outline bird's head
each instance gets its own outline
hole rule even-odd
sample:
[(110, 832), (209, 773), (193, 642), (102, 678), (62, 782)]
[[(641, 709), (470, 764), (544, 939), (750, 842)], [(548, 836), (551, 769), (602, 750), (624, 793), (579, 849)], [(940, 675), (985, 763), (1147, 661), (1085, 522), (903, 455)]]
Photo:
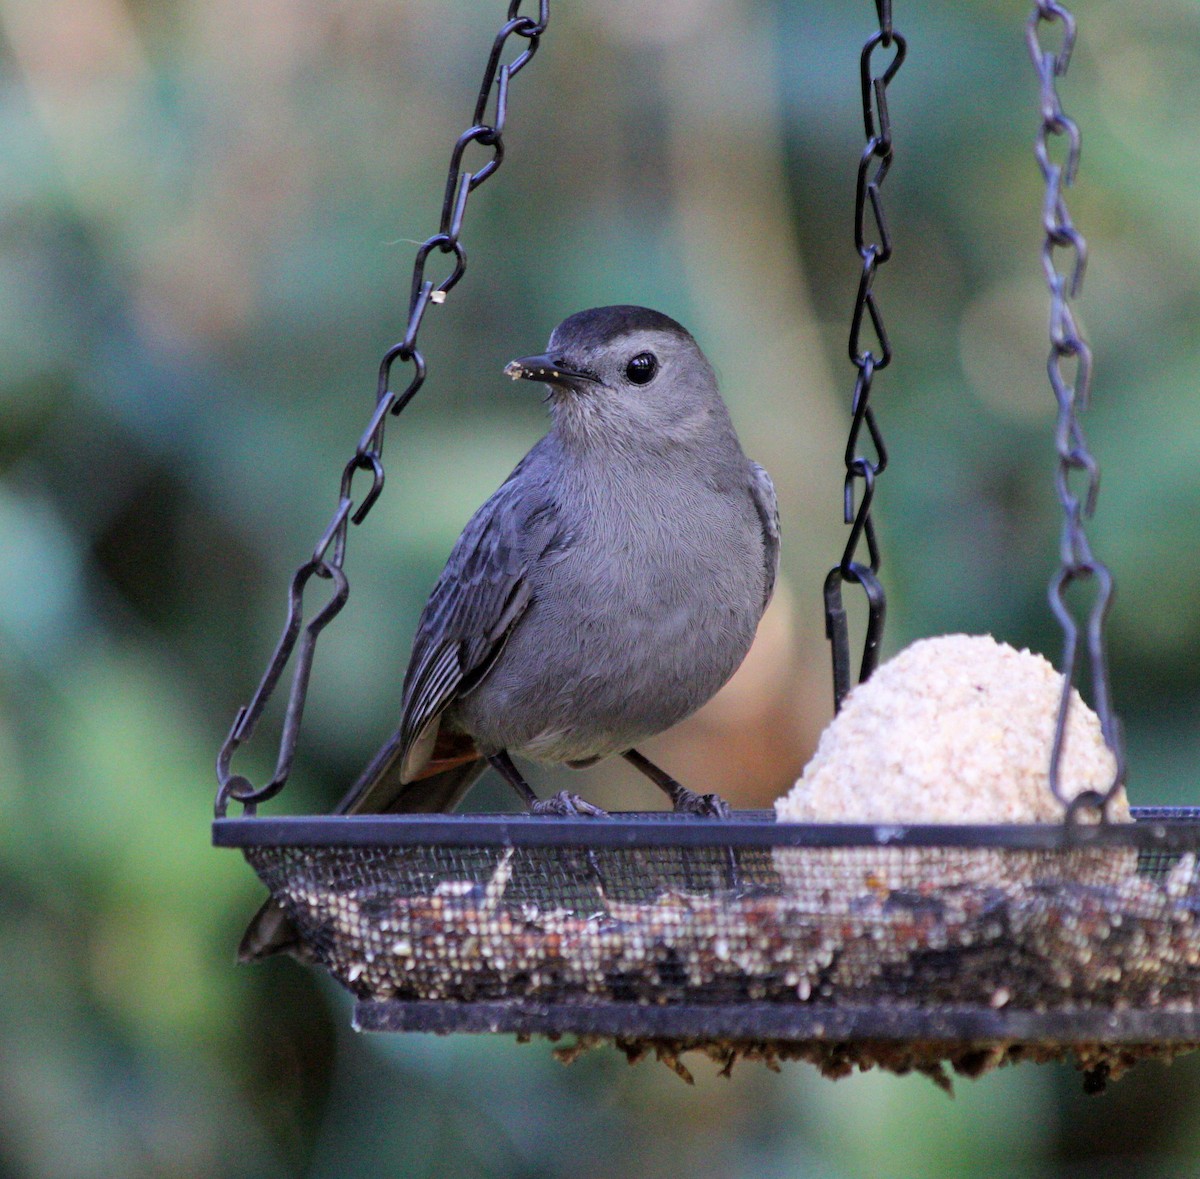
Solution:
[(556, 427), (566, 439), (619, 442), (684, 440), (728, 422), (713, 370), (690, 334), (672, 318), (644, 307), (621, 305), (586, 310), (570, 316), (554, 329), (545, 353), (512, 360), (504, 370), (511, 378), (543, 382), (547, 387)]

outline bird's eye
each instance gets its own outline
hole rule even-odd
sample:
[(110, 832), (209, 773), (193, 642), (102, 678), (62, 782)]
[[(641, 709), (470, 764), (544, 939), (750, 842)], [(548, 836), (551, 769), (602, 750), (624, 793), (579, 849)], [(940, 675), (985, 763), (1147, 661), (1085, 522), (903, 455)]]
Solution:
[(644, 352), (635, 356), (628, 362), (625, 372), (627, 379), (631, 382), (638, 385), (645, 385), (653, 379), (658, 370), (658, 362), (655, 356), (649, 352)]

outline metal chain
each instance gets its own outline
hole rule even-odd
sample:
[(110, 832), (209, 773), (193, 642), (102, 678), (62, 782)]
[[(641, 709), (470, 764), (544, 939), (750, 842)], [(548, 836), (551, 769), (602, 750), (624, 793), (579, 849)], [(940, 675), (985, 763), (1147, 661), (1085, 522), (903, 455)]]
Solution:
[[(1066, 8), (1052, 0), (1039, 0), (1026, 23), (1026, 41), (1040, 81), (1041, 126), (1034, 151), (1046, 185), (1042, 214), (1044, 239), (1040, 255), (1050, 296), (1048, 377), (1058, 406), (1056, 444), (1058, 456), (1056, 485), (1064, 516), (1059, 569), (1050, 583), (1050, 604), (1064, 631), (1063, 682), (1050, 760), (1049, 779), (1051, 789), (1072, 818), (1089, 809), (1106, 816), (1107, 804), (1125, 781), (1126, 771), (1121, 728), (1113, 709), (1107, 671), (1103, 630), (1115, 587), (1109, 568), (1094, 557), (1082, 522), (1094, 513), (1099, 486), (1099, 468), (1088, 448), (1077, 414), (1088, 405), (1093, 368), (1092, 351), (1079, 332), (1069, 300), (1079, 296), (1087, 261), (1087, 244), (1072, 222), (1063, 191), (1075, 181), (1081, 145), (1078, 125), (1064, 113), (1055, 82), (1067, 72), (1076, 36), (1076, 20)], [(1105, 740), (1115, 759), (1115, 775), (1105, 791), (1088, 790), (1071, 801), (1064, 796), (1060, 775), (1072, 686), (1078, 669), (1080, 625), (1064, 598), (1069, 587), (1077, 581), (1094, 581), (1094, 594), (1085, 625), (1093, 701)], [(1058, 50), (1043, 48), (1041, 38), (1044, 26), (1061, 25)], [(1065, 140), (1065, 162), (1057, 163), (1050, 157), (1053, 139)]]
[[(539, 0), (537, 18), (518, 14), (523, 0), (510, 0), (506, 20), (494, 38), (469, 128), (458, 137), (451, 154), (438, 232), (418, 247), (413, 269), (407, 326), (401, 341), (386, 351), (379, 368), (374, 411), (342, 475), (338, 507), (308, 560), (297, 570), (290, 585), (288, 617), (278, 644), (251, 702), (239, 710), (218, 757), (215, 814), (224, 817), (230, 799), (240, 802), (248, 815), (283, 788), (290, 773), (301, 725), (316, 643), (320, 633), (344, 607), (350, 589), (343, 569), (349, 524), (361, 525), (381, 493), (384, 481), (382, 454), (386, 417), (400, 413), (424, 383), (427, 373), (426, 361), (417, 347), (417, 334), (430, 304), (440, 304), (465, 273), (467, 258), (460, 237), (469, 196), (501, 166), (504, 154), (503, 134), (507, 116), (509, 82), (534, 55), (549, 21), (549, 0)], [(274, 775), (267, 784), (257, 789), (245, 776), (230, 772), (232, 754), (250, 738), (294, 651), (295, 663)], [(303, 593), (314, 575), (332, 583), (331, 597), (305, 625)], [(453, 256), (454, 266), (449, 276), (437, 282), (424, 276), (427, 262), (433, 251)], [(463, 170), (463, 156), (473, 142), (491, 150), (491, 157), (475, 171)], [(398, 394), (390, 389), (392, 368), (399, 361), (413, 366), (407, 386)], [(528, 43), (510, 63), (500, 64), (505, 46), (515, 36)], [(353, 485), (358, 472), (370, 473), (371, 483), (359, 501)]]
[[(868, 39), (860, 55), (861, 94), (866, 144), (860, 157), (857, 175), (854, 242), (863, 264), (849, 333), (849, 356), (857, 371), (851, 404), (852, 420), (845, 452), (844, 520), (852, 528), (840, 562), (828, 573), (824, 585), (826, 633), (831, 644), (835, 711), (839, 709), (851, 686), (849, 634), (841, 587), (848, 581), (860, 585), (867, 597), (868, 617), (859, 681), (866, 681), (877, 665), (886, 611), (885, 593), (877, 575), (882, 560), (870, 511), (877, 476), (887, 467), (887, 453), (869, 401), (874, 375), (889, 364), (893, 354), (872, 287), (878, 269), (891, 258), (892, 245), (883, 211), (881, 187), (894, 158), (886, 91), (906, 57), (906, 40), (892, 25), (891, 0), (875, 0), (880, 29)], [(874, 459), (857, 452), (864, 423), (871, 442)], [(892, 56), (880, 73), (872, 69), (877, 48)], [(861, 338), (868, 318), (879, 352)], [(868, 564), (855, 560), (859, 543), (866, 539)], [(868, 233), (868, 207), (874, 230)]]

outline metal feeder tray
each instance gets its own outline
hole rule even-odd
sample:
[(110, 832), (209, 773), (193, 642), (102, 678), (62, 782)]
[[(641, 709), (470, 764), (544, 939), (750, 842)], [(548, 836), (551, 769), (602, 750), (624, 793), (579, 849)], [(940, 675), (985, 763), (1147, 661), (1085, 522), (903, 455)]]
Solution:
[(1200, 808), (1134, 808), (1135, 823), (949, 826), (815, 825), (776, 822), (772, 812), (741, 812), (723, 821), (644, 813), (585, 820), (507, 815), (218, 818), (212, 831), (215, 845), (239, 848), (300, 931), (308, 953), (355, 995), (354, 1026), (366, 1031), (501, 1032), (614, 1040), (633, 1057), (651, 1049), (674, 1064), (679, 1051), (698, 1048), (729, 1066), (739, 1057), (809, 1059), (830, 1076), (873, 1065), (945, 1078), (944, 1064), (971, 1076), (1011, 1060), (1075, 1057), (1092, 1089), (1148, 1056), (1168, 1059), (1200, 1044)]

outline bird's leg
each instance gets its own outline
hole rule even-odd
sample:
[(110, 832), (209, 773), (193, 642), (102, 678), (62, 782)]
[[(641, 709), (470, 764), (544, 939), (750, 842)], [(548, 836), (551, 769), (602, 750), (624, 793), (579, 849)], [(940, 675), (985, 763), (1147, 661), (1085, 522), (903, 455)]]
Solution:
[(622, 756), (633, 766), (649, 778), (666, 793), (671, 800), (675, 812), (720, 818), (728, 818), (732, 812), (729, 804), (716, 794), (701, 795), (689, 790), (635, 749), (629, 749)]
[(517, 792), (530, 813), (537, 815), (554, 815), (574, 817), (608, 817), (608, 812), (567, 791), (563, 791), (545, 800), (539, 800), (535, 793), (520, 773), (504, 749), (486, 759)]
[(532, 811), (538, 800), (535, 793), (514, 765), (506, 751), (502, 750), (496, 754), (487, 756), (487, 760), (516, 791), (520, 796), (527, 810)]

